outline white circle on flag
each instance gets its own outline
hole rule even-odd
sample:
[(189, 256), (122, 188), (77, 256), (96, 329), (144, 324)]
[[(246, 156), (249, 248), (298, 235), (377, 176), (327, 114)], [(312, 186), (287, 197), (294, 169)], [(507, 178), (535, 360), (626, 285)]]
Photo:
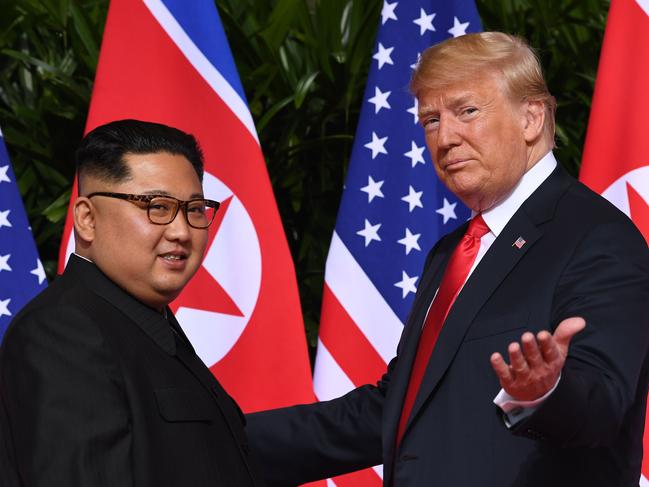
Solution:
[[(232, 198), (214, 240), (208, 249), (202, 265), (205, 269), (223, 289), (241, 311), (242, 316), (238, 316), (192, 308), (180, 307), (176, 313), (176, 317), (190, 340), (200, 358), (209, 366), (218, 362), (231, 350), (245, 329), (256, 305), (261, 285), (261, 250), (255, 227), (249, 214), (240, 200), (224, 183), (210, 173), (205, 172), (203, 185), (206, 198), (222, 201)], [(74, 238), (71, 232), (66, 251), (66, 264), (70, 255), (74, 250)]]
[(243, 204), (227, 186), (217, 178), (206, 171), (203, 184), (206, 197), (220, 201), (232, 197), (218, 232), (206, 254), (203, 265), (208, 272), (221, 286), (241, 311), (243, 316), (237, 316), (184, 307), (178, 309), (176, 316), (199, 356), (209, 367), (223, 358), (235, 344), (245, 329), (256, 305), (261, 285), (261, 252), (258, 238), (251, 218)]
[(649, 202), (649, 166), (642, 166), (625, 174), (610, 185), (602, 194), (602, 195), (628, 216), (631, 217), (631, 213), (627, 188), (627, 183), (647, 202)]

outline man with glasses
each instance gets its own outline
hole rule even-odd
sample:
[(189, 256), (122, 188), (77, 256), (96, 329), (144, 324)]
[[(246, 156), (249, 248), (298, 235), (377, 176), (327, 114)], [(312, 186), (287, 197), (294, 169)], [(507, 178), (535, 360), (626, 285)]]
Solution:
[(18, 485), (82, 487), (95, 486), (262, 486), (254, 463), (250, 460), (241, 412), (196, 354), (168, 307), (201, 265), (208, 239), (208, 230), (220, 203), (204, 198), (202, 188), (203, 158), (195, 137), (165, 125), (124, 119), (91, 130), (77, 151), (79, 194), (73, 206), (76, 246), (63, 275), (18, 314), (8, 329), (0, 351), (0, 412), (3, 438)]

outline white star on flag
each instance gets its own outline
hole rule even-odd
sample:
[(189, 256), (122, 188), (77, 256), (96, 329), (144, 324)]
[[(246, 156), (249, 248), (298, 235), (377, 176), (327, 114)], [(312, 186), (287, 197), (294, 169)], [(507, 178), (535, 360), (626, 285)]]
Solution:
[(413, 211), (415, 207), (423, 208), (423, 204), (421, 202), (421, 198), (424, 191), (418, 191), (420, 192), (415, 191), (413, 187), (409, 185), (409, 194), (401, 198), (401, 200), (407, 202), (409, 205), (409, 212)]
[(37, 259), (37, 264), (36, 268), (30, 271), (30, 275), (31, 274), (35, 275), (38, 279), (39, 285), (43, 283), (44, 280), (45, 282), (46, 277), (44, 269), (40, 259)]
[(376, 59), (378, 62), (378, 66), (379, 70), (386, 64), (394, 65), (394, 63), (391, 58), (391, 54), (394, 48), (393, 47), (385, 48), (383, 46), (380, 42), (378, 45), (378, 52), (374, 54), (373, 59)]
[(13, 227), (8, 219), (8, 214), (9, 214), (11, 210), (6, 210), (4, 211), (0, 211), (0, 228), (4, 226), (9, 227)]
[(8, 255), (0, 256), (0, 272), (3, 271), (12, 271), (12, 270), (8, 263), (8, 259), (10, 258), (10, 254), (6, 254)]
[(430, 30), (431, 31), (436, 31), (432, 23), (437, 13), (427, 14), (423, 8), (420, 8), (420, 17), (412, 21), (416, 24), (420, 27), (420, 35), (423, 35), (426, 31)]
[(382, 21), (382, 26), (389, 20), (398, 20), (395, 13), (395, 9), (399, 2), (390, 3), (386, 0), (383, 5), (381, 13)]
[(406, 255), (408, 255), (412, 249), (415, 249), (421, 251), (421, 249), (419, 245), (418, 240), (422, 234), (412, 234), (410, 230), (407, 227), (405, 230), (405, 237), (397, 241), (400, 244), (404, 245)]
[(411, 141), (411, 150), (405, 153), (404, 152), (404, 156), (410, 158), (413, 169), (418, 163), (425, 164), (424, 160), (423, 155), (425, 148), (424, 146), (420, 147), (416, 145), (415, 141)]
[(368, 183), (365, 187), (361, 188), (361, 191), (366, 192), (368, 196), (368, 203), (372, 202), (372, 200), (376, 197), (384, 198), (384, 194), (382, 193), (381, 188), (385, 181), (374, 181), (372, 177), (368, 175)]
[(7, 174), (9, 167), (7, 164), (6, 166), (0, 167), (0, 183), (3, 182), (11, 182), (11, 181), (7, 175)]
[(413, 97), (414, 103), (412, 107), (411, 108), (407, 110), (407, 112), (412, 114), (413, 116), (413, 120), (414, 124), (417, 124), (419, 120), (418, 115), (418, 99), (415, 97)]
[(11, 300), (12, 299), (7, 299), (5, 300), (0, 300), (0, 316), (12, 316), (12, 313), (9, 311), (8, 306)]
[(364, 145), (364, 146), (372, 151), (372, 159), (375, 159), (378, 154), (387, 154), (387, 151), (384, 146), (388, 138), (387, 136), (385, 137), (379, 138), (375, 132), (372, 132), (372, 141)]
[(460, 23), (459, 19), (456, 17), (454, 17), (454, 24), (452, 28), (448, 30), (448, 34), (449, 32), (455, 38), (464, 35), (466, 35), (466, 30), (471, 22)]
[(368, 102), (374, 104), (375, 108), (375, 114), (379, 112), (381, 108), (392, 109), (389, 103), (387, 100), (391, 93), (391, 91), (382, 92), (378, 87), (375, 87), (375, 93), (373, 97), (368, 99)]
[(404, 298), (410, 293), (416, 293), (417, 287), (416, 289), (415, 283), (419, 276), (410, 277), (405, 271), (402, 271), (402, 280), (393, 285), (402, 289), (402, 298)]
[(419, 51), (417, 54), (417, 59), (414, 63), (410, 65), (410, 68), (414, 70), (415, 69), (416, 69), (419, 63), (421, 57), (421, 53)]
[(372, 225), (366, 218), (365, 221), (365, 228), (355, 233), (365, 238), (365, 246), (366, 248), (373, 240), (380, 241), (382, 240), (378, 234), (378, 231), (381, 226), (381, 224)]
[(436, 214), (437, 213), (443, 216), (443, 223), (445, 224), (451, 219), (458, 219), (455, 212), (455, 208), (458, 202), (452, 204), (445, 198), (444, 198), (442, 207), (436, 210)]

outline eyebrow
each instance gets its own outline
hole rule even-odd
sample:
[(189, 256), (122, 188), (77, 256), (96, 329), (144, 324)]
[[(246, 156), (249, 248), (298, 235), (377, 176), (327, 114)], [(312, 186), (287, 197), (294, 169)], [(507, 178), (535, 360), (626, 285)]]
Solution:
[[(446, 102), (442, 104), (453, 109), (468, 103), (474, 99), (475, 95), (472, 93), (462, 93), (455, 97)], [(436, 113), (440, 111), (429, 105), (424, 106), (420, 106), (418, 112), (418, 116), (420, 120), (425, 117), (432, 113)]]
[[(172, 194), (165, 190), (159, 189), (155, 189), (151, 190), (144, 191), (140, 194), (147, 195), (154, 195), (167, 196), (174, 197)], [(204, 195), (201, 193), (194, 193), (190, 195), (189, 199), (204, 198)]]

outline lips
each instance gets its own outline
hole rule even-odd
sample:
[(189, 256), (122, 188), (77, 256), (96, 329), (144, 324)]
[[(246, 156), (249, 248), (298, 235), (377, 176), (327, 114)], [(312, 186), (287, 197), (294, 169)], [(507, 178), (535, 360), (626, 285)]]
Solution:
[(164, 254), (160, 256), (163, 257), (161, 258), (168, 260), (182, 260), (186, 259), (186, 256), (182, 255), (174, 254)]
[(456, 166), (460, 166), (464, 163), (470, 160), (470, 158), (454, 158), (452, 159), (447, 159), (443, 161), (442, 165), (443, 169), (453, 169), (455, 165)]
[(184, 251), (179, 250), (175, 251), (172, 251), (159, 254), (158, 256), (164, 264), (166, 266), (171, 269), (184, 269), (186, 262), (188, 258), (188, 253)]

